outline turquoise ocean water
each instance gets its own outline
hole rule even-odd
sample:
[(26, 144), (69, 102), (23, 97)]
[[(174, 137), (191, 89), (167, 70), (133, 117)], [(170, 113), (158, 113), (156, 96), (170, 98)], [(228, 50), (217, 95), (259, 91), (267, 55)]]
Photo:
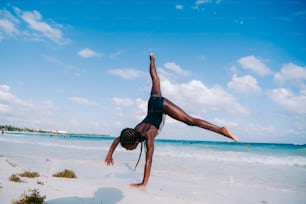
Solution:
[[(279, 165), (294, 167), (306, 168), (306, 144), (294, 144), (262, 143), (224, 142), (202, 141), (170, 140), (160, 139), (156, 139), (156, 154), (162, 156), (161, 155), (180, 158), (190, 158), (202, 160), (213, 160), (256, 164)], [(36, 148), (48, 146), (52, 147), (57, 147), (69, 149), (73, 149), (102, 150), (107, 151), (114, 138), (107, 136), (90, 136), (73, 134), (56, 136), (52, 134), (25, 133), (11, 132), (0, 137), (0, 152), (5, 153), (6, 142), (13, 144), (24, 144), (24, 149), (28, 144), (32, 147), (36, 144)]]

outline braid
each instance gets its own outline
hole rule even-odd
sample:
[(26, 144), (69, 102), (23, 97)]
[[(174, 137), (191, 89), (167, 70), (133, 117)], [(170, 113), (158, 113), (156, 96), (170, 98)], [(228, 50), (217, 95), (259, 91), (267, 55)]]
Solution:
[(141, 158), (142, 154), (143, 146), (144, 146), (144, 142), (142, 140), (141, 145), (140, 154), (137, 162), (135, 166), (134, 171), (136, 171), (136, 169)]

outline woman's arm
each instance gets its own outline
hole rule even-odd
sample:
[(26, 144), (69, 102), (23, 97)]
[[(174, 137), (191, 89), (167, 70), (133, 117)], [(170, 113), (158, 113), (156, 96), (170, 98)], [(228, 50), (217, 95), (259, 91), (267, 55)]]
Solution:
[(152, 162), (154, 149), (154, 137), (148, 137), (148, 139), (146, 141), (147, 152), (146, 153), (146, 162), (144, 168), (144, 174), (143, 181), (141, 183), (135, 184), (130, 184), (130, 186), (135, 187), (140, 187), (145, 188), (149, 180), (151, 169)]
[(113, 153), (118, 145), (120, 141), (120, 137), (118, 137), (113, 141), (112, 145), (111, 145), (107, 155), (105, 159), (105, 163), (109, 166), (109, 165), (113, 165), (114, 163), (113, 159), (112, 157)]

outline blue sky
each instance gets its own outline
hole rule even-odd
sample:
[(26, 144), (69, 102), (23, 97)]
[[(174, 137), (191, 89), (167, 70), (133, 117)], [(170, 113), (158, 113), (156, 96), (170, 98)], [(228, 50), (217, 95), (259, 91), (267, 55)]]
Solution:
[[(56, 0), (39, 2), (38, 1), (1, 1), (0, 9), (0, 123), (37, 129), (62, 130), (71, 132), (104, 133), (117, 136), (122, 128), (135, 126), (144, 117), (151, 84), (148, 69), (150, 51), (156, 54), (156, 64), (161, 81), (163, 95), (173, 101), (191, 115), (202, 118), (218, 125), (227, 125), (241, 141), (254, 142), (306, 143), (306, 7), (304, 1), (227, 1), (223, 0), (165, 1), (81, 1), (62, 1)], [(167, 117), (165, 126), (158, 138), (228, 141), (221, 136), (195, 127), (189, 127)]]

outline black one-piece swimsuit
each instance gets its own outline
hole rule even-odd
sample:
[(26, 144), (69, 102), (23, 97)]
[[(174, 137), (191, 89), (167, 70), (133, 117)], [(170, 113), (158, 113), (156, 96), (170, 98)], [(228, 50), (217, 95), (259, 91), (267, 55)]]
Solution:
[(154, 95), (150, 97), (148, 104), (148, 108), (147, 115), (143, 121), (141, 122), (147, 123), (154, 126), (158, 129), (160, 128), (160, 124), (161, 124), (163, 120), (163, 116), (164, 112), (163, 107), (164, 97), (160, 96), (154, 96)]

